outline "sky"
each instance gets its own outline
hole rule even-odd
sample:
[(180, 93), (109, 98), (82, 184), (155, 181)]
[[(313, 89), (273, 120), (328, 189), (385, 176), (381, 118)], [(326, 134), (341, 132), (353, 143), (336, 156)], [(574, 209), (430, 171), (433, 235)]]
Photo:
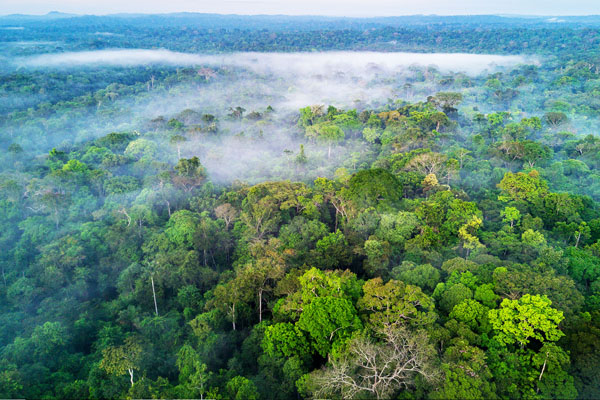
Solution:
[(599, 0), (442, 0), (167, 0), (10, 0), (0, 0), (0, 15), (16, 13), (33, 14), (43, 14), (53, 11), (82, 14), (145, 13), (194, 12), (229, 14), (245, 14), (249, 15), (264, 14), (348, 16), (360, 17), (426, 14), (449, 15), (488, 14), (547, 15), (581, 15), (600, 14)]

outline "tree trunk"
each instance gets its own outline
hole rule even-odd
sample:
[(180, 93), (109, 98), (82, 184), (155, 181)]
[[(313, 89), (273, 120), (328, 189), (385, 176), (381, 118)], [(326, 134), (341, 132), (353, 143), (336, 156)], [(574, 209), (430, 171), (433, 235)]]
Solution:
[(259, 297), (258, 301), (259, 305), (259, 322), (262, 322), (262, 289), (260, 289), (259, 292)]
[(133, 378), (134, 372), (132, 368), (129, 368), (128, 371), (130, 375), (130, 379), (131, 385), (132, 386), (134, 385), (134, 381)]
[(330, 159), (331, 153), (331, 143), (329, 143), (328, 146), (328, 159)]
[[(539, 377), (538, 381), (541, 382), (542, 377), (545, 370), (546, 365), (547, 361), (548, 353), (546, 354), (546, 358), (545, 360), (540, 374)], [(536, 390), (536, 393), (540, 392), (539, 391), (539, 385)]]
[(236, 330), (235, 317), (235, 303), (233, 303), (232, 308), (232, 326), (234, 331)]
[(156, 298), (155, 289), (153, 278), (153, 276), (151, 276), (151, 280), (152, 286), (153, 296), (155, 308), (155, 313), (157, 317), (158, 315), (157, 302)]

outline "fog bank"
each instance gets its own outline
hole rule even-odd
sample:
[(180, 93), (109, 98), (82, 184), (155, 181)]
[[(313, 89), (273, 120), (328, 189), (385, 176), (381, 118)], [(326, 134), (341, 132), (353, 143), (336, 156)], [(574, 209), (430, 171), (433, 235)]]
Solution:
[[(265, 180), (301, 179), (332, 175), (337, 167), (355, 168), (353, 158), (360, 159), (370, 150), (360, 141), (346, 141), (343, 146), (335, 146), (331, 160), (327, 154), (327, 146), (307, 140), (295, 125), (299, 108), (317, 104), (362, 110), (379, 108), (398, 100), (421, 101), (439, 91), (458, 90), (468, 95), (470, 84), (462, 85), (462, 80), (484, 79), (487, 73), (505, 70), (520, 64), (537, 63), (534, 57), (466, 54), (355, 52), (283, 53), (232, 53), (217, 55), (179, 53), (166, 50), (109, 50), (46, 54), (13, 59), (12, 66), (46, 69), (69, 73), (79, 68), (107, 69), (144, 67), (149, 65), (194, 68), (179, 69), (176, 74), (181, 78), (166, 85), (147, 83), (146, 88), (134, 95), (118, 96), (111, 92), (97, 98), (90, 114), (75, 119), (52, 116), (44, 140), (45, 151), (54, 146), (69, 149), (75, 144), (116, 131), (140, 131), (159, 144), (161, 159), (173, 163), (177, 154), (167, 139), (173, 134), (166, 128), (148, 128), (149, 122), (160, 117), (165, 121), (177, 117), (184, 110), (214, 115), (219, 122), (218, 134), (197, 134), (192, 126), (183, 131), (188, 140), (180, 146), (181, 157), (198, 156), (214, 182), (227, 183), (237, 179), (253, 182)], [(230, 114), (234, 108), (244, 109), (246, 117), (254, 111), (263, 115), (258, 118), (231, 118)], [(302, 144), (310, 167), (298, 166), (293, 162)], [(10, 131), (22, 140), (28, 135), (21, 126), (12, 126)], [(451, 77), (449, 84), (440, 82), (445, 75)], [(36, 127), (28, 127), (32, 135), (37, 133)], [(31, 141), (32, 147), (41, 144)]]
[(454, 53), (412, 53), (354, 52), (286, 53), (258, 53), (250, 52), (210, 55), (183, 53), (166, 50), (124, 49), (106, 50), (45, 54), (17, 59), (16, 65), (31, 67), (55, 67), (134, 66), (157, 64), (175, 66), (193, 66), (197, 65), (216, 66), (232, 66), (246, 68), (259, 73), (274, 73), (288, 75), (301, 75), (343, 73), (348, 72), (371, 75), (377, 73), (393, 71), (415, 65), (427, 66), (434, 65), (444, 72), (464, 72), (471, 75), (479, 74), (488, 69), (513, 66), (518, 64), (535, 62), (534, 59), (523, 56), (513, 56)]

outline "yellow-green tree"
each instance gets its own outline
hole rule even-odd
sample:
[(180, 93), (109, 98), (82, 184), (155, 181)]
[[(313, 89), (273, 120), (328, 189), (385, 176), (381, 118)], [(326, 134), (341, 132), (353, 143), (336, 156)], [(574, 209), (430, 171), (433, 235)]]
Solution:
[(136, 338), (131, 336), (126, 338), (124, 344), (120, 346), (110, 346), (104, 349), (102, 352), (103, 357), (100, 364), (100, 367), (110, 374), (114, 374), (119, 376), (128, 373), (130, 376), (131, 387), (134, 383), (134, 370), (139, 368), (139, 363), (142, 351), (142, 346)]
[(488, 316), (493, 327), (497, 332), (496, 339), (502, 343), (507, 344), (511, 344), (518, 343), (522, 348), (535, 339), (541, 342), (550, 341), (556, 341), (565, 334), (557, 327), (564, 318), (563, 312), (550, 307), (552, 303), (550, 299), (546, 296), (534, 295), (527, 294), (516, 300), (504, 299), (501, 304), (499, 309), (489, 311)]

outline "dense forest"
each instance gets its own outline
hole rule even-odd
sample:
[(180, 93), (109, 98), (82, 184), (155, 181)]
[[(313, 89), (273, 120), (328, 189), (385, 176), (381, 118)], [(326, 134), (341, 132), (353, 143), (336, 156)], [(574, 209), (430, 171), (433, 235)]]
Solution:
[[(600, 149), (600, 19), (592, 17), (555, 20), (490, 17), (420, 17), (357, 19), (180, 15), (84, 17), (50, 13), (47, 17), (0, 16), (0, 398), (200, 398), (233, 399), (345, 398), (410, 399), (600, 399)], [(418, 63), (418, 53), (439, 53), (435, 62)], [(215, 58), (184, 60), (192, 53), (212, 54)], [(411, 50), (410, 63), (393, 54)], [(111, 60), (113, 49), (130, 49)]]

